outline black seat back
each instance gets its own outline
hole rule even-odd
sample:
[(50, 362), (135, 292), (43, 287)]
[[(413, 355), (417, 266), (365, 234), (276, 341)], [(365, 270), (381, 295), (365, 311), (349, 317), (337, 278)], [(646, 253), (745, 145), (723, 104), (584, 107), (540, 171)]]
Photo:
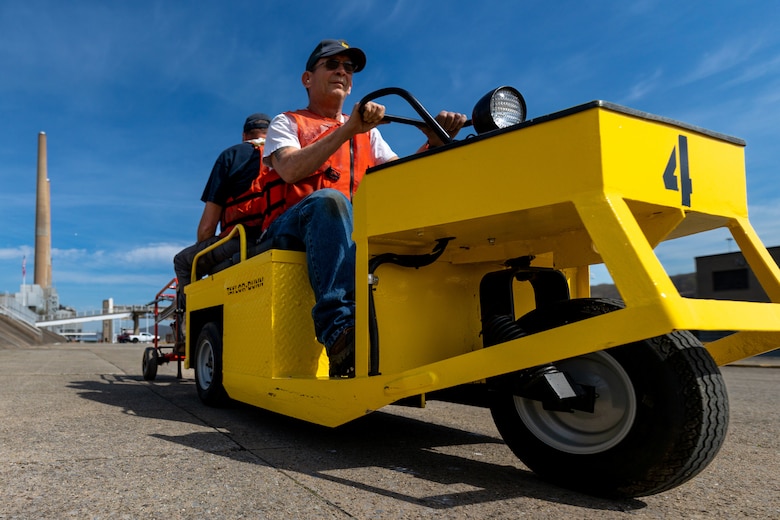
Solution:
[[(281, 235), (259, 240), (254, 244), (247, 246), (246, 257), (247, 259), (272, 249), (276, 249), (296, 251), (305, 251), (305, 246), (302, 241), (295, 237), (287, 235)], [(214, 266), (208, 273), (212, 275), (227, 268), (240, 263), (240, 251), (231, 257)]]

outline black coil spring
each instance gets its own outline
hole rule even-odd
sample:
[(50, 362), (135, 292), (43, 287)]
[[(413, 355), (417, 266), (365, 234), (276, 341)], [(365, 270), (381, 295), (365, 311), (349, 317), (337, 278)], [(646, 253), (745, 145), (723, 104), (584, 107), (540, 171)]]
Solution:
[(483, 322), (483, 341), (485, 346), (488, 346), (520, 338), (526, 335), (526, 332), (516, 324), (513, 317), (508, 315), (494, 315)]

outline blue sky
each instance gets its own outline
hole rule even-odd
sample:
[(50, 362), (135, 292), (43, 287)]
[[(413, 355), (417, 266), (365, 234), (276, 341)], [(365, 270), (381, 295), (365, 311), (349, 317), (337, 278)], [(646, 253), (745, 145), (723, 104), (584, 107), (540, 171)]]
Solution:
[[(470, 113), (473, 103), (492, 87), (508, 83), (522, 91), (532, 118), (599, 98), (745, 139), (751, 221), (767, 246), (780, 245), (780, 183), (776, 180), (780, 154), (777, 143), (780, 125), (780, 3), (772, 1), (709, 2), (635, 1), (393, 1), (345, 0), (341, 2), (284, 1), (75, 1), (4, 0), (0, 10), (0, 293), (20, 290), (22, 257), (27, 255), (27, 283), (32, 283), (35, 209), (37, 134), (46, 131), (52, 207), (53, 280), (62, 304), (84, 311), (100, 308), (102, 300), (111, 297), (118, 304), (145, 304), (173, 276), (172, 256), (193, 241), (202, 206), (199, 198), (217, 153), (240, 140), (241, 124), (250, 112), (274, 114), (306, 105), (300, 76), (311, 49), (323, 38), (343, 38), (367, 52), (367, 68), (355, 77), (352, 102), (375, 89), (394, 85), (411, 91), (432, 112), (447, 109)], [(725, 252), (729, 246), (725, 230), (682, 244), (664, 243), (657, 252), (671, 274), (694, 272), (694, 256)], [(392, 125), (381, 130), (399, 155), (411, 154), (422, 142), (422, 135), (407, 127)], [(603, 269), (593, 269), (593, 283), (609, 281)]]

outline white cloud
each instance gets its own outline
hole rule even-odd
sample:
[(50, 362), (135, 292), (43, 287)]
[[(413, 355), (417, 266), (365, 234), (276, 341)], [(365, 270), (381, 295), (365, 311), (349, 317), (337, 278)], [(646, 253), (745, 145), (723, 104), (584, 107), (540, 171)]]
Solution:
[(165, 263), (172, 266), (172, 260), (175, 254), (187, 245), (181, 245), (160, 243), (158, 244), (152, 244), (131, 249), (125, 253), (116, 253), (112, 256), (127, 263), (132, 264)]
[[(724, 86), (733, 87), (753, 81), (766, 78), (768, 76), (777, 75), (780, 71), (780, 56), (773, 56), (766, 60), (759, 58), (753, 63), (749, 64), (740, 72), (724, 83)], [(775, 94), (778, 92), (773, 90)]]
[[(82, 270), (73, 270), (57, 271), (56, 276), (55, 285), (60, 284), (98, 285), (116, 287), (156, 287), (160, 286), (174, 276), (173, 272), (171, 267), (170, 276), (166, 277), (165, 273), (153, 272), (147, 272), (139, 274), (117, 272), (111, 273), (94, 273)], [(154, 296), (150, 291), (149, 295)]]
[(52, 249), (52, 262), (59, 266), (73, 265), (85, 269), (101, 269), (105, 268), (116, 269), (155, 268), (162, 265), (171, 266), (174, 255), (189, 244), (165, 243), (155, 243), (146, 245), (108, 251), (104, 250), (70, 249)]
[(663, 74), (660, 69), (656, 69), (653, 73), (642, 78), (637, 82), (630, 86), (629, 91), (625, 98), (619, 102), (628, 105), (640, 100), (657, 89), (660, 82), (661, 82)]
[(52, 248), (51, 252), (52, 260), (57, 261), (81, 262), (85, 259), (94, 259), (103, 256), (103, 251), (90, 252), (85, 249), (70, 249)]
[(732, 69), (738, 66), (749, 62), (752, 55), (761, 48), (761, 43), (753, 40), (731, 40), (722, 44), (721, 47), (710, 53), (705, 54), (689, 74), (683, 78), (682, 83), (683, 85), (695, 82)]
[(21, 265), (22, 258), (26, 256), (28, 259), (28, 263), (32, 263), (32, 256), (34, 251), (32, 247), (23, 245), (15, 247), (7, 248), (0, 248), (0, 260), (14, 260), (18, 259)]

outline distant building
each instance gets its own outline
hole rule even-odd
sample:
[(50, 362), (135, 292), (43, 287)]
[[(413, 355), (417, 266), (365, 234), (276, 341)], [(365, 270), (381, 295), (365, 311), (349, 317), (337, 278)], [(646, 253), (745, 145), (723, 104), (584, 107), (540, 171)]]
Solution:
[[(759, 302), (769, 302), (770, 300), (741, 252), (733, 252), (699, 257), (695, 257), (696, 267), (696, 297), (703, 299), (725, 300)], [(698, 336), (703, 342), (712, 341), (729, 334), (731, 331), (699, 331)], [(780, 247), (772, 247), (767, 250), (779, 266)]]
[[(760, 302), (770, 302), (769, 298), (758, 281), (741, 252), (733, 252), (699, 257), (695, 257), (696, 267), (696, 297), (704, 299), (730, 300)], [(773, 247), (767, 249), (773, 259), (780, 265), (780, 247)]]
[(38, 314), (39, 318), (52, 316), (53, 317), (60, 308), (59, 299), (56, 289), (52, 286), (48, 287), (42, 287), (36, 284), (30, 285), (20, 285), (20, 292), (15, 294), (16, 301), (23, 306), (28, 308)]

